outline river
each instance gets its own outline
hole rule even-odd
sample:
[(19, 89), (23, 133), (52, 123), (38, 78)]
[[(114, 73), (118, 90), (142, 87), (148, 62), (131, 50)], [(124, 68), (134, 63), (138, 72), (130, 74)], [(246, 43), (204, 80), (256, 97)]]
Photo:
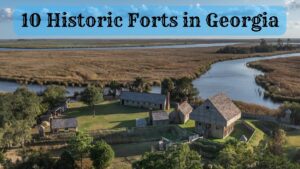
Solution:
[(67, 51), (86, 50), (128, 50), (147, 49), (167, 49), (186, 48), (196, 48), (213, 47), (226, 46), (231, 45), (240, 44), (242, 43), (211, 43), (207, 44), (184, 44), (172, 45), (146, 46), (134, 46), (116, 47), (108, 47), (90, 48), (46, 48), (38, 48), (40, 49), (27, 48), (21, 49), (23, 48), (0, 48), (0, 51)]
[[(282, 58), (285, 57), (300, 56), (300, 53), (294, 53), (292, 54), (285, 54), (272, 56), (262, 57), (257, 57), (225, 61), (216, 63), (212, 65), (210, 69), (204, 74), (198, 78), (193, 81), (194, 86), (199, 90), (201, 98), (205, 99), (220, 92), (224, 92), (232, 99), (262, 105), (271, 108), (278, 108), (280, 105), (280, 103), (275, 103), (270, 99), (264, 97), (264, 89), (255, 83), (255, 77), (258, 75), (263, 74), (261, 71), (247, 67), (247, 63), (249, 62), (266, 59)], [(165, 46), (133, 47), (100, 48), (95, 49), (97, 50), (139, 49), (176, 48), (204, 47), (206, 47), (231, 45), (236, 43), (216, 43), (214, 44), (203, 44), (181, 45)], [(0, 92), (12, 92), (16, 90), (21, 85), (14, 82), (0, 81)], [(40, 92), (44, 90), (45, 86), (33, 84), (26, 86), (31, 90), (36, 92)], [(68, 95), (71, 95), (75, 92), (79, 92), (83, 90), (83, 87), (67, 87)], [(155, 93), (159, 93), (161, 88), (157, 87), (153, 87), (152, 92)], [(18, 50), (50, 50), (48, 49), (15, 49)], [(77, 48), (72, 48), (70, 49), (58, 49), (61, 50), (80, 50)], [(14, 49), (6, 49), (9, 50), (16, 50)], [(56, 49), (49, 49), (52, 50), (58, 50)], [(95, 50), (93, 49), (86, 49), (89, 50)], [(4, 50), (2, 47), (2, 51)]]
[(300, 53), (295, 53), (291, 54), (287, 54), (277, 55), (265, 57), (256, 57), (243, 59), (231, 60), (216, 63), (211, 66), (210, 70), (198, 78), (193, 81), (194, 86), (199, 90), (201, 98), (205, 99), (220, 92), (224, 92), (226, 94), (232, 99), (261, 105), (265, 106), (269, 108), (278, 108), (280, 105), (280, 103), (275, 103), (270, 99), (264, 97), (264, 89), (260, 86), (256, 84), (255, 79), (256, 76), (264, 73), (260, 71), (249, 67), (248, 68), (247, 63), (260, 60), (280, 58), (296, 56), (300, 56)]

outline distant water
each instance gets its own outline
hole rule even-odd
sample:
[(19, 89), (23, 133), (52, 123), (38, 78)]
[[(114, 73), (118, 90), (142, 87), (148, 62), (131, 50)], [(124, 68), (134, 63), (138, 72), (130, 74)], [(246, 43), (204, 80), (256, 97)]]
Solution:
[[(21, 85), (15, 82), (0, 81), (0, 92), (13, 92), (17, 89), (23, 85)], [(28, 87), (29, 90), (37, 93), (42, 92), (46, 89), (47, 86), (43, 85), (31, 84), (25, 86)], [(75, 92), (80, 92), (84, 90), (84, 88), (82, 87), (67, 87), (67, 96), (71, 96), (74, 95)]]
[(173, 45), (167, 45), (149, 46), (140, 46), (122, 47), (109, 47), (91, 48), (59, 48), (41, 49), (33, 49), (25, 48), (27, 49), (15, 48), (0, 48), (0, 51), (68, 51), (87, 50), (125, 50), (144, 49), (165, 49), (184, 48), (195, 48), (214, 47), (232, 45), (239, 44), (241, 43), (211, 43), (209, 44), (191, 44)]
[[(42, 49), (30, 49), (10, 48), (0, 48), (0, 51), (66, 51), (87, 50), (124, 50), (145, 49), (156, 49), (177, 48), (200, 48), (207, 47), (224, 46), (237, 44), (239, 43), (211, 43), (209, 44), (193, 44), (173, 45), (168, 45), (150, 46), (130, 47), (113, 47), (93, 48), (62, 48)], [(0, 92), (13, 92), (22, 85), (19, 84), (14, 82), (0, 81)], [(37, 92), (41, 92), (45, 90), (46, 86), (42, 85), (32, 84), (27, 85), (27, 87), (32, 91)], [(82, 87), (67, 87), (68, 95), (72, 95), (76, 92), (80, 92), (84, 90), (84, 88)], [(159, 89), (154, 92), (159, 93), (160, 93), (160, 89)]]
[(263, 74), (262, 72), (252, 68), (247, 67), (247, 63), (254, 61), (261, 60), (279, 58), (289, 57), (296, 56), (300, 56), (300, 53), (294, 53), (292, 54), (288, 54), (278, 55), (266, 57), (258, 57), (242, 59), (225, 61), (216, 63), (212, 65), (210, 70), (200, 77), (193, 81), (194, 86), (199, 90), (201, 98), (205, 99), (218, 93), (223, 92), (227, 94), (231, 99), (245, 101), (243, 102), (253, 103), (265, 106), (271, 108), (278, 108), (280, 105), (280, 103), (275, 103), (270, 99), (264, 97), (264, 89), (255, 83), (255, 76)]
[[(253, 103), (265, 106), (271, 108), (278, 108), (280, 105), (280, 103), (276, 103), (269, 99), (264, 97), (264, 89), (256, 84), (255, 79), (256, 75), (264, 74), (260, 71), (247, 67), (247, 63), (249, 62), (266, 59), (283, 58), (285, 57), (300, 56), (300, 53), (295, 53), (291, 54), (287, 54), (264, 57), (247, 58), (245, 59), (230, 60), (216, 63), (212, 65), (210, 70), (200, 77), (193, 81), (194, 86), (199, 90), (201, 98), (205, 99), (218, 93), (223, 92), (227, 94), (231, 99), (245, 101), (243, 102)], [(195, 44), (183, 45), (161, 46), (133, 47), (96, 48), (84, 48), (84, 50), (102, 50), (137, 49), (151, 49), (174, 48), (183, 48), (206, 47), (233, 45), (237, 43), (215, 43), (213, 44)], [(0, 81), (0, 92), (12, 92), (22, 85), (14, 82)], [(31, 90), (35, 92), (40, 92), (44, 90), (47, 86), (32, 84), (26, 86)], [(81, 92), (84, 88), (82, 87), (67, 87), (68, 95), (72, 95), (76, 92)], [(48, 49), (6, 49), (0, 48), (0, 51), (26, 50), (30, 51), (35, 50), (50, 50)], [(160, 93), (160, 87), (153, 87), (151, 92), (156, 93)], [(82, 48), (72, 48), (70, 49), (49, 49), (52, 50), (83, 50)]]

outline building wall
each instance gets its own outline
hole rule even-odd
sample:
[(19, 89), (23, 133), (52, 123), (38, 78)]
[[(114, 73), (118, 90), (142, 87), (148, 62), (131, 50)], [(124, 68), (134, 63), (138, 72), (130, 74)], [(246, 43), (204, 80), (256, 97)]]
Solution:
[(155, 104), (148, 102), (130, 101), (132, 100), (121, 100), (121, 104), (126, 106), (130, 106), (144, 108), (150, 108), (158, 110), (164, 110), (165, 108), (165, 104)]
[(227, 124), (227, 122), (222, 116), (219, 112), (210, 101), (205, 101), (204, 103), (190, 114), (190, 119), (197, 121), (198, 121), (209, 124), (217, 124), (222, 126), (226, 126)]
[(233, 132), (235, 123), (232, 123), (232, 124), (226, 127), (224, 127), (224, 131), (223, 138), (227, 137), (228, 136)]
[(212, 125), (210, 131), (211, 129), (211, 137), (216, 138), (224, 138), (224, 133), (223, 135), (224, 131), (224, 127), (222, 126)]
[[(220, 138), (221, 139), (226, 137), (230, 135), (234, 129), (234, 124), (231, 125), (227, 127), (215, 125), (216, 124), (210, 124), (206, 123), (196, 122), (196, 132), (206, 137)], [(209, 126), (209, 128), (206, 127)]]
[(152, 125), (155, 126), (164, 125), (168, 125), (169, 124), (169, 120), (155, 120), (157, 121), (152, 121)]
[(52, 133), (65, 132), (76, 132), (78, 130), (77, 127), (75, 128), (67, 128), (53, 129), (51, 127), (51, 131)]
[(189, 114), (185, 115), (181, 112), (177, 111), (173, 111), (175, 112), (170, 113), (170, 119), (172, 123), (181, 124), (182, 124), (186, 123), (189, 119)]
[(189, 119), (189, 114), (185, 115), (181, 112), (180, 114), (181, 122), (182, 123), (186, 123)]

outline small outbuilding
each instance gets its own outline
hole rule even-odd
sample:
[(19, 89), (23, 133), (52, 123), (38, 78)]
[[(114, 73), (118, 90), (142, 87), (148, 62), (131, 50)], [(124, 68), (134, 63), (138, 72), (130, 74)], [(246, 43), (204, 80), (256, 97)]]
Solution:
[(51, 132), (54, 133), (64, 130), (62, 131), (77, 131), (78, 123), (76, 118), (67, 118), (65, 119), (52, 119), (51, 122)]
[(39, 137), (45, 137), (46, 133), (45, 135), (45, 127), (42, 125), (38, 125), (37, 127), (39, 135)]
[(190, 114), (193, 110), (192, 106), (186, 101), (183, 102), (179, 104), (177, 104), (175, 111), (174, 110), (171, 114), (170, 112), (170, 121), (173, 123), (182, 124), (186, 123), (189, 119)]
[(146, 127), (147, 126), (147, 122), (146, 119), (142, 118), (137, 118), (136, 121), (136, 127)]
[(190, 116), (191, 119), (197, 121), (195, 122), (196, 128), (196, 132), (197, 132), (205, 137), (224, 138), (230, 135), (231, 133), (234, 129), (235, 122), (241, 118), (241, 112), (239, 108), (223, 93), (221, 93), (207, 99), (204, 103), (193, 111)]
[(248, 140), (248, 138), (244, 135), (243, 134), (240, 138), (240, 141), (243, 142), (247, 142)]
[(167, 112), (163, 111), (151, 111), (149, 114), (150, 125), (151, 123), (153, 126), (164, 125), (168, 125), (169, 123), (169, 116)]

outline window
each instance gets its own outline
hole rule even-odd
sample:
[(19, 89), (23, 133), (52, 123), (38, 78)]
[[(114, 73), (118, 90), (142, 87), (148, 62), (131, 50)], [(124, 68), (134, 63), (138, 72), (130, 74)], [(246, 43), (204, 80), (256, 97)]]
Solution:
[(207, 111), (209, 109), (211, 108), (208, 106), (206, 106)]

